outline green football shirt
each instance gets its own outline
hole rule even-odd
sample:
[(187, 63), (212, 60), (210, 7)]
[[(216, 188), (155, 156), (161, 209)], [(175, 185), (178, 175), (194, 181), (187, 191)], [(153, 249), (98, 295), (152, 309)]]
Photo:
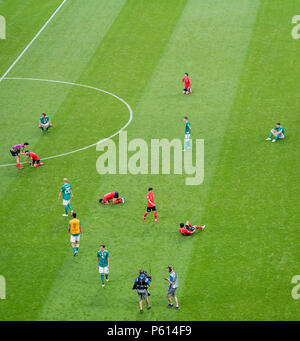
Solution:
[(108, 263), (109, 253), (107, 250), (102, 251), (98, 251), (97, 253), (97, 257), (99, 260), (99, 266), (102, 267), (107, 267)]
[(61, 189), (61, 190), (63, 197), (64, 200), (70, 200), (71, 198), (71, 189), (72, 189), (70, 184), (66, 184), (62, 186)]

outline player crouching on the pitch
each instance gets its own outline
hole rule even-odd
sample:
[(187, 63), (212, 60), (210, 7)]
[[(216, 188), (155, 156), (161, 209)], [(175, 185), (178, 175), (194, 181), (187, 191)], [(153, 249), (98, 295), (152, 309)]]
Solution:
[(105, 205), (109, 205), (110, 200), (112, 200), (112, 203), (115, 204), (124, 203), (125, 201), (125, 199), (123, 198), (119, 198), (119, 193), (117, 192), (112, 192), (104, 195), (104, 197), (99, 199), (99, 203)]
[(70, 220), (68, 227), (68, 233), (71, 234), (70, 240), (71, 244), (74, 254), (75, 257), (79, 250), (79, 245), (80, 237), (82, 237), (82, 231), (81, 224), (80, 220), (76, 218), (76, 213), (74, 212), (72, 213), (73, 219)]
[(49, 116), (45, 115), (47, 114), (45, 113), (44, 112), (40, 118), (39, 123), (39, 127), (43, 133), (46, 129), (47, 132), (49, 128), (52, 127), (52, 124)]
[(268, 138), (266, 139), (267, 141), (272, 139), (273, 135), (275, 137), (272, 141), (272, 142), (276, 142), (278, 139), (283, 139), (285, 138), (285, 134), (284, 129), (281, 125), (280, 123), (276, 123), (276, 126), (272, 129)]
[(192, 92), (191, 87), (191, 81), (189, 77), (188, 78), (188, 73), (185, 73), (185, 75), (183, 79), (182, 80), (182, 81), (184, 84), (183, 94), (186, 94), (187, 95), (191, 93)]
[(23, 144), (19, 144), (11, 147), (10, 152), (12, 156), (16, 159), (16, 165), (19, 169), (23, 169), (25, 167), (22, 167), (20, 163), (20, 159), (19, 154), (24, 154), (22, 155), (26, 154), (23, 152), (25, 148), (27, 148), (29, 144), (30, 143), (26, 142)]
[(132, 289), (137, 291), (137, 292), (139, 299), (139, 303), (140, 313), (143, 313), (143, 298), (146, 302), (148, 311), (151, 307), (149, 300), (149, 296), (148, 287), (151, 287), (150, 281), (152, 277), (146, 276), (146, 272), (144, 270), (140, 270), (139, 275), (140, 276), (136, 278)]
[(29, 151), (30, 150), (26, 150), (25, 153), (27, 156), (28, 157), (24, 160), (26, 161), (30, 158), (31, 160), (30, 161), (31, 167), (38, 167), (43, 165), (45, 164), (41, 162), (39, 157), (34, 153)]
[(188, 221), (185, 223), (187, 224), (181, 223), (180, 224), (179, 232), (183, 235), (192, 235), (196, 230), (197, 229), (204, 230), (206, 226), (206, 225), (201, 226), (195, 225), (190, 225), (192, 224)]

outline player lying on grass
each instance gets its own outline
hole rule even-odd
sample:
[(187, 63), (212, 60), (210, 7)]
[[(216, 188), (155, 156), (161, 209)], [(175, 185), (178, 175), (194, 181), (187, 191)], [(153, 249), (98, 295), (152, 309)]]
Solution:
[(28, 150), (26, 150), (25, 153), (27, 156), (28, 157), (24, 160), (26, 161), (30, 158), (31, 160), (30, 161), (31, 167), (38, 167), (42, 165), (44, 165), (44, 163), (42, 163), (40, 159), (35, 153), (31, 152)]
[(206, 226), (206, 225), (201, 226), (195, 225), (190, 225), (192, 224), (188, 221), (185, 223), (187, 224), (181, 223), (180, 224), (179, 232), (183, 235), (192, 235), (196, 230), (197, 229), (204, 230)]
[(182, 81), (184, 84), (183, 94), (187, 94), (187, 95), (191, 93), (192, 92), (191, 87), (191, 81), (189, 77), (188, 78), (188, 73), (185, 73), (185, 75), (183, 79), (182, 80)]
[(70, 220), (68, 227), (68, 232), (71, 236), (70, 237), (70, 239), (71, 244), (74, 254), (75, 257), (79, 250), (79, 245), (80, 237), (82, 237), (82, 231), (81, 224), (80, 220), (76, 218), (76, 213), (74, 212), (72, 213), (73, 219)]
[(123, 198), (119, 198), (119, 193), (117, 192), (112, 192), (104, 195), (104, 197), (99, 199), (99, 203), (103, 204), (104, 205), (109, 205), (110, 200), (112, 200), (112, 203), (115, 204), (124, 203), (125, 201), (125, 199)]
[(25, 154), (24, 151), (24, 149), (28, 147), (29, 143), (27, 142), (23, 143), (25, 144), (19, 144), (11, 147), (10, 152), (12, 156), (16, 159), (16, 166), (20, 169), (22, 169), (25, 168), (20, 165), (20, 159), (19, 155)]
[(266, 140), (271, 140), (273, 136), (275, 137), (272, 141), (272, 142), (276, 142), (278, 139), (283, 139), (285, 138), (285, 134), (284, 129), (281, 125), (280, 123), (276, 123), (276, 126), (270, 131), (270, 135), (269, 136)]
[(45, 113), (44, 112), (40, 118), (39, 123), (39, 127), (42, 131), (43, 133), (46, 129), (47, 132), (48, 130), (52, 125), (51, 121), (49, 116), (45, 115), (47, 114)]
[(144, 214), (143, 221), (147, 220), (146, 219), (147, 214), (152, 211), (154, 212), (154, 216), (155, 222), (159, 222), (157, 218), (157, 214), (156, 207), (154, 200), (154, 196), (153, 189), (151, 186), (148, 190), (147, 197), (147, 209), (145, 213)]

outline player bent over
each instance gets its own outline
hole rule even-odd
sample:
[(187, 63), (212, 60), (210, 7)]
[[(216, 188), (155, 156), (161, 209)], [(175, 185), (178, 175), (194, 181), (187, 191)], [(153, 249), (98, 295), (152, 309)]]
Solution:
[(31, 167), (38, 167), (44, 165), (44, 163), (42, 163), (40, 159), (35, 153), (31, 152), (28, 150), (26, 150), (25, 153), (27, 156), (28, 157), (24, 160), (26, 161), (30, 158), (31, 160), (30, 161)]
[(153, 189), (151, 186), (149, 189), (148, 187), (147, 200), (147, 210), (144, 214), (143, 221), (147, 220), (146, 219), (147, 214), (152, 211), (154, 212), (154, 216), (155, 222), (159, 222), (157, 218), (157, 214), (156, 207), (154, 200), (154, 196)]
[(110, 200), (112, 200), (112, 203), (115, 204), (124, 203), (125, 201), (125, 199), (123, 198), (119, 198), (119, 193), (117, 192), (112, 192), (104, 195), (104, 197), (99, 199), (99, 203), (105, 205), (109, 205)]
[(58, 200), (60, 200), (61, 196), (63, 197), (63, 205), (65, 209), (65, 214), (64, 212), (63, 216), (68, 216), (68, 209), (70, 209), (72, 215), (73, 211), (70, 203), (71, 198), (74, 198), (71, 186), (68, 182), (68, 178), (64, 178), (64, 184), (61, 188), (61, 190), (59, 194)]
[(188, 78), (188, 73), (185, 73), (185, 75), (183, 79), (182, 80), (182, 81), (184, 84), (183, 94), (186, 94), (187, 95), (191, 93), (192, 92), (191, 87), (191, 81), (189, 77)]
[(79, 250), (79, 245), (80, 237), (82, 237), (82, 231), (81, 224), (80, 220), (76, 218), (76, 213), (74, 212), (72, 213), (73, 219), (70, 220), (68, 228), (68, 233), (71, 234), (70, 240), (71, 244), (74, 254), (75, 257)]
[(108, 277), (109, 271), (109, 260), (110, 260), (109, 256), (109, 252), (105, 249), (105, 245), (101, 244), (103, 245), (100, 245), (100, 249), (97, 253), (97, 259), (102, 286), (103, 287), (105, 286), (104, 281), (104, 275), (107, 282), (109, 281)]
[(179, 232), (183, 235), (192, 235), (196, 230), (197, 229), (204, 230), (206, 226), (206, 225), (201, 226), (195, 225), (190, 225), (192, 224), (188, 221), (185, 223), (187, 224), (181, 223), (180, 224)]
[(52, 124), (49, 116), (45, 115), (47, 114), (45, 113), (44, 112), (40, 118), (39, 123), (39, 127), (43, 133), (46, 129), (47, 132), (49, 128), (52, 127)]
[(266, 139), (267, 141), (272, 139), (273, 135), (275, 137), (272, 141), (272, 142), (276, 142), (278, 139), (283, 139), (285, 138), (285, 134), (284, 129), (281, 125), (280, 123), (276, 123), (276, 126), (272, 129), (268, 138)]
[(10, 152), (12, 156), (16, 159), (16, 165), (19, 169), (23, 169), (24, 167), (23, 168), (20, 164), (20, 159), (19, 155), (21, 154), (25, 154), (24, 151), (24, 149), (28, 147), (29, 143), (27, 142), (23, 143), (25, 144), (19, 144), (11, 147)]

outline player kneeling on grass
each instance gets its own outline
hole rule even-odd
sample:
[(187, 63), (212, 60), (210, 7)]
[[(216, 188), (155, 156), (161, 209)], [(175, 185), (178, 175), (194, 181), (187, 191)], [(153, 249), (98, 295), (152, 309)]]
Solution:
[(190, 225), (192, 224), (188, 221), (185, 223), (187, 224), (181, 223), (180, 224), (179, 232), (183, 235), (192, 235), (196, 230), (197, 229), (204, 230), (206, 226), (206, 225), (201, 226), (195, 225)]
[(43, 133), (46, 129), (47, 132), (48, 130), (52, 125), (49, 115), (48, 117), (44, 112), (40, 118), (39, 123), (39, 127), (42, 131)]
[(109, 252), (105, 249), (105, 245), (101, 244), (103, 245), (100, 245), (100, 249), (97, 253), (97, 259), (102, 286), (103, 287), (105, 286), (104, 281), (104, 275), (107, 282), (108, 281), (109, 281), (108, 277), (109, 271)]
[(268, 138), (266, 139), (267, 141), (272, 139), (273, 135), (275, 137), (272, 141), (272, 142), (276, 142), (278, 139), (283, 139), (285, 138), (285, 134), (284, 129), (281, 125), (280, 123), (276, 123), (276, 125), (270, 132), (270, 134)]
[(82, 231), (81, 224), (80, 220), (76, 218), (76, 213), (74, 212), (72, 213), (73, 219), (70, 220), (68, 228), (68, 233), (71, 234), (70, 240), (71, 244), (74, 254), (75, 257), (79, 250), (79, 245), (80, 237), (82, 237)]
[(105, 205), (109, 205), (110, 200), (112, 200), (112, 203), (115, 204), (124, 203), (125, 201), (125, 199), (123, 198), (119, 198), (119, 193), (117, 192), (112, 192), (104, 195), (104, 197), (99, 199), (99, 203)]
[(26, 161), (30, 158), (31, 160), (30, 161), (31, 167), (38, 167), (44, 165), (44, 163), (42, 163), (40, 159), (35, 153), (31, 152), (28, 150), (26, 150), (25, 153), (27, 156), (28, 157), (24, 160)]
[(29, 144), (30, 143), (26, 142), (23, 144), (19, 144), (11, 147), (10, 152), (12, 156), (16, 159), (16, 165), (19, 169), (23, 169), (25, 167), (22, 167), (20, 163), (20, 159), (19, 155), (22, 154), (24, 155), (25, 153), (23, 152), (25, 148), (27, 148)]
[(189, 77), (188, 78), (188, 73), (185, 73), (185, 75), (183, 79), (182, 80), (182, 81), (184, 84), (183, 94), (186, 94), (187, 95), (191, 93), (192, 92), (191, 87), (191, 81)]
[(140, 313), (143, 313), (143, 298), (146, 302), (148, 311), (151, 307), (149, 300), (149, 296), (148, 287), (150, 287), (151, 286), (149, 278), (145, 275), (145, 271), (144, 270), (140, 270), (139, 275), (140, 276), (136, 278), (132, 289), (137, 291), (137, 292), (139, 299), (139, 303)]

